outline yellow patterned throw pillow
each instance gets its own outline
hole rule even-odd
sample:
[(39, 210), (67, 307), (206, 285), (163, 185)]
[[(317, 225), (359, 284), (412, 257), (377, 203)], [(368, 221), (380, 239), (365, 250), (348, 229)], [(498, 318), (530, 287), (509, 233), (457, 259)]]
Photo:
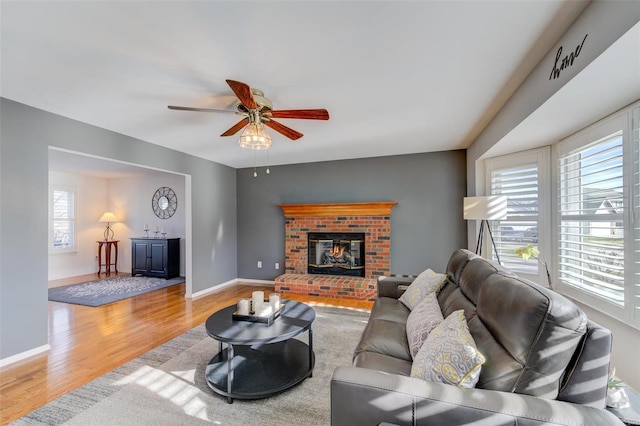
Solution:
[(402, 294), (398, 300), (404, 304), (408, 308), (412, 310), (428, 295), (434, 292), (438, 292), (445, 282), (446, 275), (437, 273), (430, 269), (427, 270), (419, 274), (409, 286), (406, 291)]
[(466, 388), (473, 388), (479, 380), (481, 366), (485, 361), (484, 356), (479, 352), (471, 335), (462, 309), (452, 313), (434, 329), (430, 333), (415, 357), (412, 365), (411, 376), (421, 378), (425, 380), (444, 383)]

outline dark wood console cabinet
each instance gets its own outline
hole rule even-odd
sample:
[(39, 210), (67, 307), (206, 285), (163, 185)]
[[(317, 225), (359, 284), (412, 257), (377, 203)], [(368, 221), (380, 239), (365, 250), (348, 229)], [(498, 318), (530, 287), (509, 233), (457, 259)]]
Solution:
[(159, 277), (167, 279), (179, 276), (180, 270), (180, 238), (165, 238), (161, 239), (151, 238), (131, 238), (131, 250), (132, 258), (131, 263), (132, 267), (131, 276), (142, 275), (155, 277)]

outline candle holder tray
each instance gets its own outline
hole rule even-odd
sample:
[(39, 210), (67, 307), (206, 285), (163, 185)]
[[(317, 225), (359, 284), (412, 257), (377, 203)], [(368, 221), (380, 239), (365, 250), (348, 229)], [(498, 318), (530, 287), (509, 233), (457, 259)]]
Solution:
[[(242, 315), (237, 313), (237, 311), (232, 313), (232, 319), (235, 321), (242, 321), (258, 323), (263, 323), (269, 326), (283, 313), (285, 308), (285, 304), (281, 301), (279, 309), (267, 316), (262, 316), (256, 315), (252, 312), (248, 315)], [(268, 300), (263, 303), (269, 304)]]

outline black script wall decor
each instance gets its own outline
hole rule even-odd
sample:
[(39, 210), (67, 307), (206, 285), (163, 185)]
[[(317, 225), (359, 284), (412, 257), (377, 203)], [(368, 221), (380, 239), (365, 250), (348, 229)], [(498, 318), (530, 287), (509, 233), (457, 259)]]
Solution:
[(586, 34), (581, 44), (576, 47), (574, 51), (572, 51), (566, 56), (562, 57), (563, 46), (560, 46), (557, 52), (555, 62), (549, 78), (549, 80), (555, 79), (559, 77), (562, 70), (566, 69), (573, 65), (574, 61), (579, 55), (586, 40), (588, 34)]

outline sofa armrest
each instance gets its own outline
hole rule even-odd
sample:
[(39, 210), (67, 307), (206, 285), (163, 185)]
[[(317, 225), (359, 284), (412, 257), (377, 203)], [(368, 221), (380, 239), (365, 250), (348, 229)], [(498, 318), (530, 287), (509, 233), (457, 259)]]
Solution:
[(579, 347), (574, 356), (576, 360), (571, 362), (572, 368), (566, 371), (561, 389), (557, 399), (559, 400), (602, 408), (606, 407), (607, 388), (609, 373), (609, 362), (612, 349), (612, 342), (613, 336), (611, 331), (589, 320), (587, 324), (587, 330)]
[(411, 283), (415, 280), (416, 276), (398, 275), (392, 275), (388, 276), (379, 276), (377, 280), (377, 285), (378, 297), (384, 297), (399, 298), (406, 290)]
[(355, 367), (339, 367), (334, 372), (331, 382), (331, 426), (354, 425), (377, 425), (383, 422), (400, 425), (425, 425), (430, 424), (463, 425), (474, 423), (485, 425), (606, 425), (623, 425), (617, 417), (605, 410), (558, 401), (511, 393), (477, 389), (464, 389), (449, 385), (424, 381), (419, 379)]

